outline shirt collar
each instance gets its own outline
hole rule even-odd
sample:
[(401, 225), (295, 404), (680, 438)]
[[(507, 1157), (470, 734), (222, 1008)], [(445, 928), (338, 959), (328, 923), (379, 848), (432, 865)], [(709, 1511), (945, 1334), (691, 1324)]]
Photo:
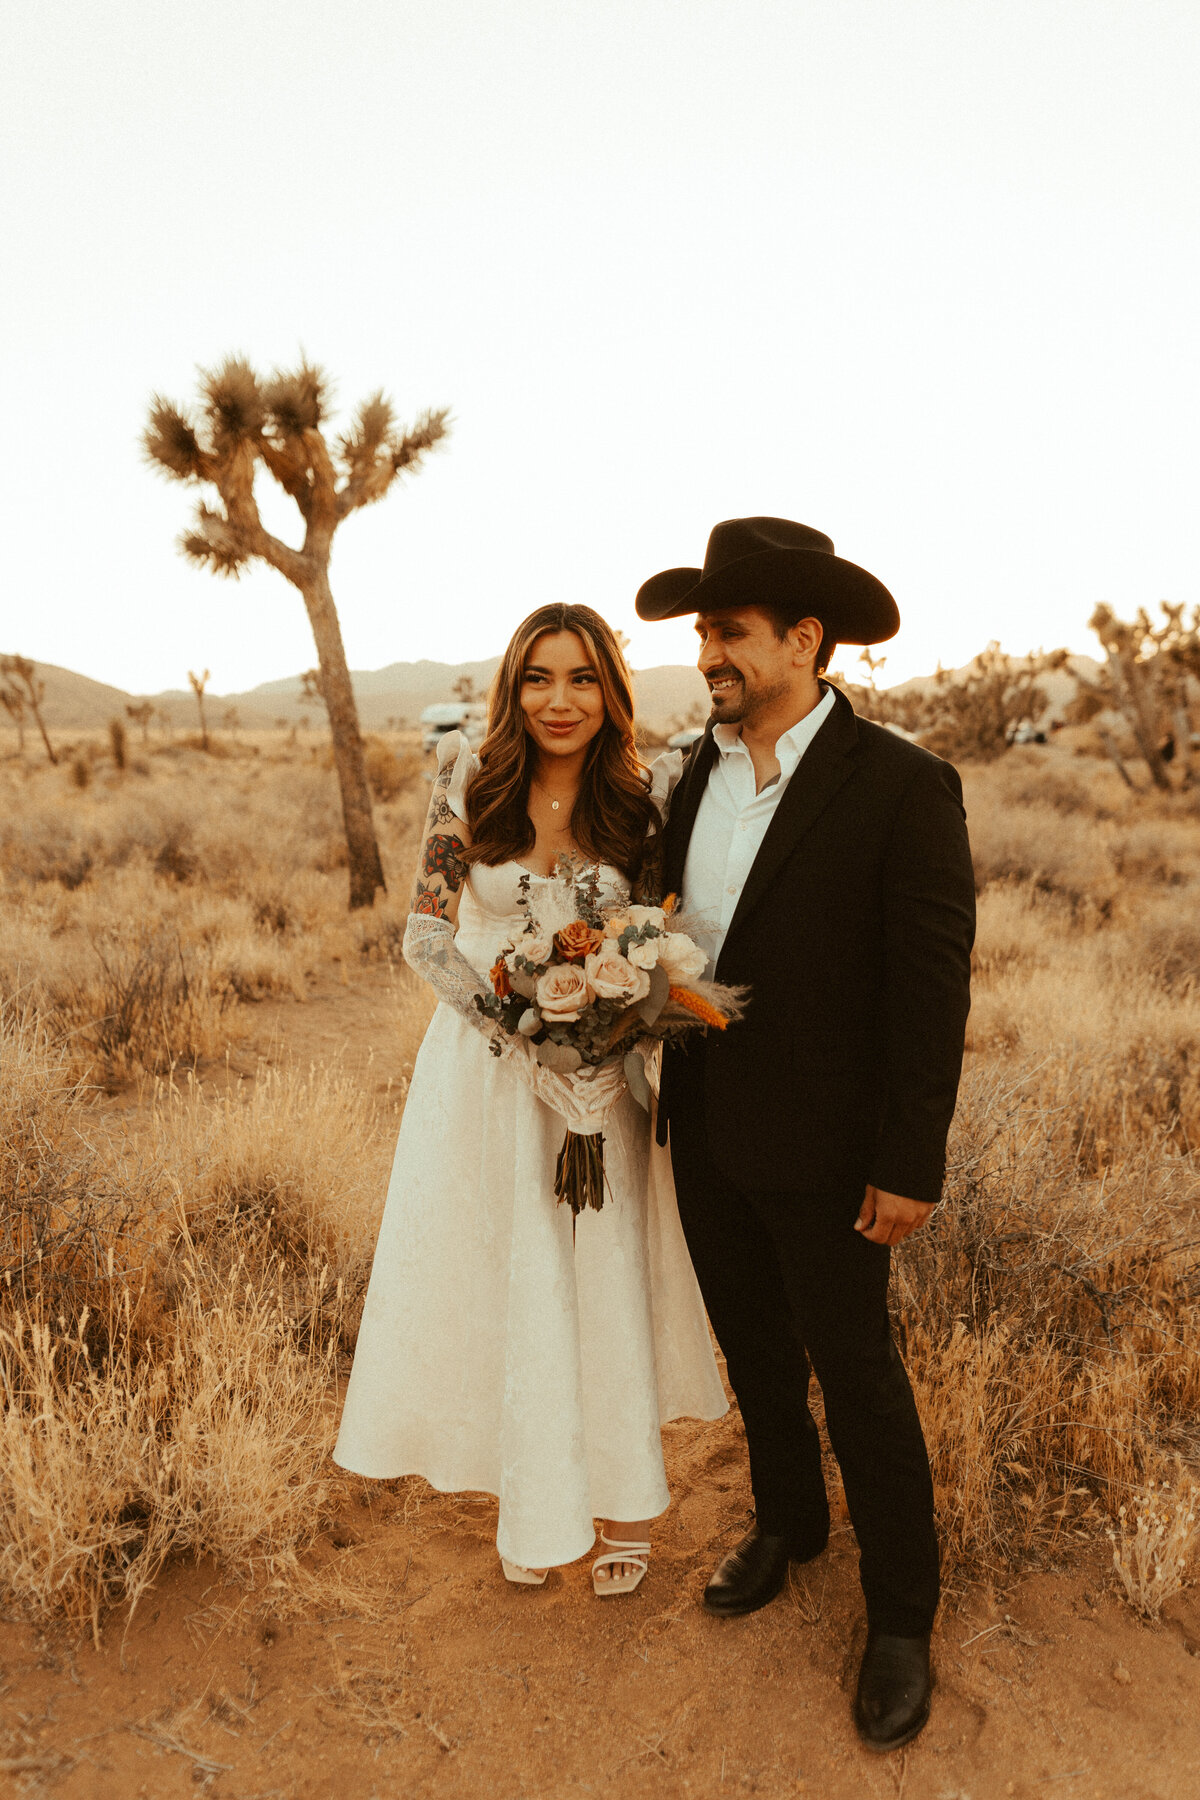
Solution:
[[(793, 773), (801, 757), (834, 707), (833, 687), (823, 683), (823, 697), (814, 708), (776, 741), (775, 753), (780, 765), (780, 779), (785, 780)], [(732, 723), (717, 723), (713, 729), (713, 740), (723, 758), (734, 752), (749, 757), (749, 753), (742, 741), (740, 726)]]

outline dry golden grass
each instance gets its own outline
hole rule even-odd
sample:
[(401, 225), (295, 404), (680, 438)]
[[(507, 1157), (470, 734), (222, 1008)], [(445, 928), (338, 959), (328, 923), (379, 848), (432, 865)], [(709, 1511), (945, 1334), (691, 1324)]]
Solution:
[[(347, 916), (334, 783), (318, 749), (279, 735), (211, 759), (185, 748), (129, 755), (123, 774), (94, 745), (80, 749), (90, 779), (12, 759), (0, 764), (2, 882), (0, 1160), (6, 1284), (0, 1295), (0, 1586), (11, 1606), (96, 1620), (114, 1600), (135, 1600), (168, 1554), (207, 1553), (243, 1581), (295, 1576), (331, 1493), (335, 1377), (354, 1341), (397, 1119), (339, 1069), (262, 1069), (255, 1080), (218, 1091), (205, 1076), (268, 995), (302, 1003), (315, 970), (400, 960), (407, 869), (426, 798), (411, 745), (378, 746), (380, 836), (394, 893), (367, 915)], [(1119, 1577), (1136, 1605), (1184, 1577), (1194, 1548), (1188, 1498), (1200, 1447), (1200, 956), (1200, 801), (1130, 794), (1106, 765), (1031, 746), (966, 774), (980, 891), (975, 1000), (944, 1209), (896, 1258), (896, 1319), (927, 1427), (949, 1570), (959, 1582), (1116, 1533)], [(160, 1077), (127, 1142), (93, 1131), (94, 1083), (115, 1091), (150, 1072)], [(400, 1027), (414, 1052), (429, 1006), (406, 987)]]

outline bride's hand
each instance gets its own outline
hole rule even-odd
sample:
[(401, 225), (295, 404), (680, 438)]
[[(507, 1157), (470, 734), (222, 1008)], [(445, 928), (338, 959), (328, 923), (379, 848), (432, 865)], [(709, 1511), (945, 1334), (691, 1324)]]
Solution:
[(602, 1130), (606, 1115), (627, 1086), (620, 1057), (610, 1057), (597, 1067), (586, 1066), (569, 1075), (558, 1074), (538, 1063), (534, 1046), (526, 1039), (518, 1039), (513, 1043), (525, 1045), (518, 1071), (538, 1096), (564, 1119), (569, 1129), (581, 1135), (592, 1135)]

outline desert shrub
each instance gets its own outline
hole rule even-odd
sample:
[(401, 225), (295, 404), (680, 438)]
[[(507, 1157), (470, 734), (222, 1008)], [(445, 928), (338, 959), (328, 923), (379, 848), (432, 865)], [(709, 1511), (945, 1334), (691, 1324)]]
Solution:
[(96, 966), (90, 977), (77, 981), (58, 1014), (73, 1019), (75, 1040), (91, 1049), (107, 1077), (125, 1076), (139, 1069), (153, 1074), (212, 1051), (220, 1040), (219, 1022), (231, 996), (228, 988), (186, 955), (177, 933), (164, 931), (93, 940), (92, 951)]
[(329, 1267), (352, 1304), (361, 1298), (379, 1219), (395, 1128), (394, 1118), (383, 1118), (355, 1081), (336, 1072), (262, 1070), (255, 1080), (210, 1097), (195, 1080), (163, 1093), (154, 1114), (154, 1161), (160, 1179), (185, 1196), (184, 1210), (193, 1239), (219, 1249), (235, 1226), (249, 1226), (256, 1235), (267, 1231), (272, 1244), (303, 1260), (310, 1257)]
[(1113, 1515), (1129, 1485), (1143, 1482), (1168, 1463), (1200, 1414), (1200, 1355), (1195, 1348), (1197, 1261), (1188, 1196), (1194, 1183), (1188, 1162), (1146, 1148), (1145, 1130), (1103, 1169), (1096, 1169), (1059, 1088), (1035, 1062), (1012, 1070), (985, 1064), (968, 1075), (953, 1136), (945, 1203), (929, 1227), (908, 1242), (897, 1259), (896, 1306), (899, 1331), (925, 1423), (950, 1571), (1004, 1567), (1053, 1538), (1068, 1517), (1098, 1506)]
[(86, 1091), (71, 1080), (63, 1055), (31, 1014), (0, 1011), (0, 1053), (7, 1079), (0, 1091), (0, 1193), (6, 1278), (0, 1286), (0, 1599), (26, 1616), (98, 1622), (107, 1606), (136, 1601), (171, 1554), (208, 1555), (239, 1579), (298, 1578), (298, 1556), (322, 1524), (332, 1483), (325, 1458), (335, 1357), (347, 1334), (339, 1287), (322, 1246), (313, 1254), (273, 1231), (260, 1213), (219, 1256), (201, 1254), (177, 1208), (156, 1205), (153, 1187), (140, 1190), (88, 1147)]
[(66, 1045), (54, 1042), (31, 1008), (0, 1004), (0, 1275), (4, 1305), (28, 1310), (36, 1304), (55, 1317), (90, 1315), (89, 1346), (100, 1346), (113, 1280), (130, 1274), (144, 1258), (145, 1240), (138, 1187), (103, 1161), (77, 1126), (88, 1094), (72, 1070)]
[(420, 780), (424, 767), (424, 759), (418, 751), (406, 750), (399, 755), (381, 739), (370, 734), (364, 740), (364, 756), (368, 781), (375, 799), (391, 800)]
[(1172, 994), (1183, 995), (1200, 990), (1200, 917), (1190, 910), (1181, 910), (1176, 901), (1144, 903), (1135, 919), (1131, 919), (1126, 940), (1131, 974), (1135, 980), (1139, 974), (1148, 977)]
[(191, 846), (191, 833), (186, 824), (178, 823), (169, 827), (153, 855), (153, 868), (158, 875), (177, 882), (184, 882), (193, 878), (200, 870), (200, 861)]
[(6, 824), (0, 827), (0, 864), (9, 878), (32, 883), (56, 882), (68, 889), (78, 888), (86, 880), (96, 860), (96, 846), (89, 833), (77, 822), (52, 813), (25, 819), (10, 816)]

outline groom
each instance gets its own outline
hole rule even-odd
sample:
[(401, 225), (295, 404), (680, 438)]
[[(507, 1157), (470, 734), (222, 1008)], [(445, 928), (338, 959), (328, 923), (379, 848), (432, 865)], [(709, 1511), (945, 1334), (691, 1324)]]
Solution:
[(749, 1613), (775, 1598), (790, 1564), (819, 1556), (830, 1533), (819, 1440), (806, 1396), (815, 1372), (858, 1543), (869, 1630), (853, 1710), (867, 1746), (889, 1751), (917, 1736), (930, 1711), (929, 1639), (939, 1597), (939, 1563), (928, 1458), (908, 1378), (892, 1339), (886, 1302), (891, 1249), (926, 1222), (941, 1194), (947, 1133), (955, 1105), (968, 1007), (975, 892), (958, 775), (950, 765), (854, 713), (846, 697), (819, 679), (837, 642), (868, 645), (894, 636), (900, 622), (892, 595), (868, 572), (837, 557), (826, 535), (783, 519), (728, 520), (712, 530), (703, 569), (669, 569), (641, 586), (636, 611), (646, 620), (693, 614), (714, 711), (675, 791), (665, 842), (665, 890), (680, 892), (682, 911), (704, 919), (716, 978), (750, 988), (744, 1021), (664, 1056), (659, 1133), (668, 1125), (679, 1209), (698, 1279), (744, 1420), (756, 1514), (755, 1528), (718, 1566), (703, 1595), (708, 1610), (726, 1616)]

